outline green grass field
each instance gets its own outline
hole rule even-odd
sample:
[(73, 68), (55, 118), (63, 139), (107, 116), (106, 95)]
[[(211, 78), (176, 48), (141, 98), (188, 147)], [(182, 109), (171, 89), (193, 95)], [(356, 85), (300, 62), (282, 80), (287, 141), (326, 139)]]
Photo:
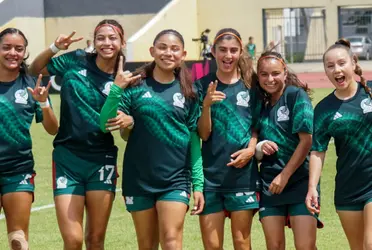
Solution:
[[(322, 205), (321, 218), (325, 224), (325, 228), (318, 231), (318, 239), (317, 244), (319, 250), (348, 249), (348, 244), (333, 205), (333, 199), (335, 168), (335, 153), (334, 148), (331, 144), (327, 157), (321, 182), (322, 192)], [(37, 172), (36, 183), (35, 201), (33, 207), (43, 206), (53, 203), (52, 186), (52, 169), (51, 165), (52, 145), (53, 137), (48, 135), (39, 123), (32, 126), (33, 149), (36, 164), (35, 168)], [(107, 232), (106, 241), (106, 249), (111, 250), (118, 250), (125, 249), (132, 250), (137, 249), (135, 232), (130, 215), (126, 210), (120, 193), (117, 193)], [(30, 249), (45, 250), (50, 250), (63, 249), (62, 239), (60, 235), (56, 219), (54, 208), (50, 208), (39, 211), (33, 212), (31, 216), (30, 231)], [(184, 230), (184, 249), (197, 250), (202, 248), (201, 234), (199, 229), (198, 218), (194, 216), (187, 215)], [(252, 229), (252, 242), (254, 250), (266, 249), (263, 231), (256, 215)], [(0, 220), (0, 249), (7, 249), (7, 241), (5, 220)], [(119, 156), (118, 163), (121, 174), (122, 161), (125, 144), (116, 133), (115, 135), (116, 143), (119, 147)], [(228, 250), (233, 249), (230, 231), (230, 221), (226, 220), (225, 246), (224, 249)], [(329, 89), (316, 89), (313, 96), (314, 105), (332, 90)], [(287, 228), (287, 249), (294, 249), (292, 233)], [(52, 98), (54, 108), (59, 118), (59, 95), (53, 95)], [(121, 177), (117, 186), (121, 187)]]

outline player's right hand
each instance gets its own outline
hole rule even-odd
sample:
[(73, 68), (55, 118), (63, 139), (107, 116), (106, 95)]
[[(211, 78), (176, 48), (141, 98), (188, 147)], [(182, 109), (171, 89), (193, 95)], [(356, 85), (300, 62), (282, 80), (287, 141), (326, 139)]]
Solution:
[(207, 90), (207, 93), (204, 99), (203, 104), (204, 107), (209, 107), (213, 104), (224, 100), (226, 97), (226, 96), (223, 92), (219, 91), (216, 90), (218, 84), (218, 80), (215, 81), (210, 83)]
[(118, 86), (123, 89), (124, 89), (131, 83), (132, 83), (141, 78), (141, 74), (134, 76), (131, 72), (127, 71), (123, 71), (123, 56), (120, 56), (118, 67), (116, 75), (114, 82), (114, 84)]
[(69, 36), (62, 34), (58, 36), (54, 43), (57, 48), (61, 50), (67, 50), (71, 44), (82, 40), (84, 38), (82, 37), (76, 38), (74, 39), (72, 38), (76, 33), (74, 30)]

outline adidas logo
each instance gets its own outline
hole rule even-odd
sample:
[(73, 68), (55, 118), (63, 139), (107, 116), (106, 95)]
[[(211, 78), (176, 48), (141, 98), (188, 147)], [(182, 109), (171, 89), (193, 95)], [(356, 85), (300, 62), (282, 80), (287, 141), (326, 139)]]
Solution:
[(24, 179), (25, 180), (23, 180), (18, 184), (23, 185), (27, 185), (28, 184), (27, 180), (32, 178), (32, 175), (28, 174), (27, 173)]
[(152, 96), (150, 92), (148, 90), (146, 93), (142, 95), (142, 98), (152, 98)]
[(187, 193), (184, 191), (180, 193), (180, 196), (186, 197), (187, 199)]
[(87, 71), (85, 68), (84, 70), (80, 70), (78, 73), (83, 76), (86, 77), (87, 73)]
[(254, 198), (251, 196), (246, 200), (246, 203), (251, 203), (255, 202)]
[(337, 111), (333, 118), (333, 120), (335, 120), (342, 117), (342, 115), (338, 112)]

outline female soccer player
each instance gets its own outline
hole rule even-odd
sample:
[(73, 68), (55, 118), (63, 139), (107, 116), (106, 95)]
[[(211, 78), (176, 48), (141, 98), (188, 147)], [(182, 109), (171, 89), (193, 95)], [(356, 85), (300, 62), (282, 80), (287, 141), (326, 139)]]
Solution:
[(28, 41), (25, 36), (20, 30), (13, 28), (8, 28), (0, 32), (0, 129), (1, 133), (0, 156), (0, 204), (4, 209), (6, 219), (9, 245), (11, 249), (15, 249), (28, 250), (28, 233), (31, 208), (34, 196), (34, 178), (36, 174), (34, 170), (34, 161), (32, 151), (32, 144), (30, 134), (30, 128), (34, 115), (37, 123), (42, 122), (45, 129), (50, 135), (55, 135), (58, 130), (58, 122), (51, 108), (48, 98), (48, 92), (50, 84), (46, 87), (41, 87), (41, 74), (36, 80), (27, 74), (26, 57)]
[[(64, 242), (64, 249), (82, 249), (83, 235), (83, 221), (84, 207), (87, 212), (87, 217), (85, 242), (88, 249), (104, 249), (104, 238), (115, 194), (117, 174), (116, 167), (117, 149), (111, 134), (101, 132), (99, 124), (99, 114), (115, 77), (119, 58), (125, 45), (123, 28), (114, 20), (102, 20), (94, 30), (94, 53), (87, 53), (81, 49), (52, 58), (52, 56), (60, 50), (66, 50), (73, 43), (81, 40), (82, 38), (73, 39), (74, 32), (68, 36), (60, 35), (53, 44), (36, 58), (30, 67), (32, 73), (39, 73), (57, 75), (62, 77), (61, 99), (61, 115), (59, 131), (54, 141), (53, 164), (53, 173), (55, 204), (59, 226)], [(114, 130), (121, 127), (115, 125)], [(124, 127), (124, 117), (121, 124)]]
[[(188, 208), (190, 194), (190, 165), (195, 152), (200, 154), (200, 143), (196, 131), (196, 122), (199, 115), (199, 109), (197, 93), (193, 87), (190, 74), (183, 62), (185, 58), (184, 41), (182, 35), (174, 30), (163, 30), (155, 38), (150, 51), (154, 61), (133, 74), (121, 71), (117, 76), (107, 100), (101, 112), (101, 128), (104, 132), (107, 120), (115, 115), (118, 109), (127, 114), (133, 116), (135, 123), (130, 133), (126, 147), (123, 166), (123, 193), (127, 209), (131, 213), (136, 231), (139, 249), (156, 249), (159, 241), (163, 250), (182, 249), (182, 234), (185, 215)], [(191, 214), (199, 214), (203, 207), (203, 180), (201, 163), (192, 164), (195, 206)]]
[[(324, 67), (328, 78), (337, 89), (326, 97), (315, 108), (314, 130), (313, 146), (310, 159), (310, 172), (309, 189), (306, 201), (308, 209), (313, 213), (319, 212), (318, 193), (316, 189), (320, 176), (330, 138), (333, 137), (338, 159), (336, 165), (337, 170), (334, 202), (339, 217), (350, 246), (351, 250), (368, 250), (372, 249), (372, 199), (372, 158), (371, 154), (372, 150), (371, 140), (372, 136), (372, 102), (371, 83), (367, 83), (357, 62), (357, 57), (351, 52), (349, 41), (339, 40), (327, 50), (323, 56)], [(360, 83), (355, 80), (354, 73), (360, 76)]]
[(316, 249), (316, 240), (317, 218), (310, 214), (306, 207), (305, 200), (308, 184), (309, 171), (308, 166), (308, 157), (312, 143), (313, 121), (313, 110), (309, 95), (310, 89), (298, 79), (296, 75), (290, 72), (280, 54), (272, 51), (262, 53), (257, 65), (257, 71), (262, 99), (262, 108), (258, 125), (260, 143), (257, 146), (257, 151), (263, 153), (260, 168), (261, 179), (263, 186), (260, 204), (260, 216), (266, 240), (267, 249), (285, 249), (285, 233), (284, 229), (287, 222), (293, 229), (296, 250), (309, 249)]
[(217, 63), (217, 72), (208, 75), (200, 79), (197, 83), (202, 90), (202, 114), (198, 124), (198, 130), (203, 142), (202, 151), (205, 182), (204, 192), (205, 200), (205, 207), (200, 218), (200, 223), (204, 247), (206, 249), (223, 249), (225, 211), (231, 212), (231, 225), (234, 249), (250, 249), (250, 236), (252, 219), (254, 212), (259, 206), (258, 198), (256, 192), (260, 189), (257, 162), (254, 155), (258, 135), (252, 136), (252, 129), (255, 98), (254, 89), (257, 79), (252, 66), (252, 61), (244, 50), (240, 34), (234, 29), (226, 28), (217, 32), (213, 45), (212, 51)]

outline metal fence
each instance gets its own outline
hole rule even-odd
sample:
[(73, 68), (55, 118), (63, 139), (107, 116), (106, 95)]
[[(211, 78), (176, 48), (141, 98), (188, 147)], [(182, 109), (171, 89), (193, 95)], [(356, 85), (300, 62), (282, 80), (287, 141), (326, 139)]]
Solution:
[(326, 14), (324, 8), (300, 8), (292, 9), (267, 9), (263, 10), (263, 23), (264, 45), (266, 49), (270, 49), (272, 45), (276, 45), (275, 50), (283, 54), (288, 62), (299, 62), (316, 60), (320, 60), (326, 48), (327, 41), (325, 21), (326, 19)]
[(372, 37), (372, 6), (369, 7), (360, 8), (352, 7), (339, 7), (338, 11), (339, 19), (339, 33), (340, 37), (357, 36), (367, 36)]

